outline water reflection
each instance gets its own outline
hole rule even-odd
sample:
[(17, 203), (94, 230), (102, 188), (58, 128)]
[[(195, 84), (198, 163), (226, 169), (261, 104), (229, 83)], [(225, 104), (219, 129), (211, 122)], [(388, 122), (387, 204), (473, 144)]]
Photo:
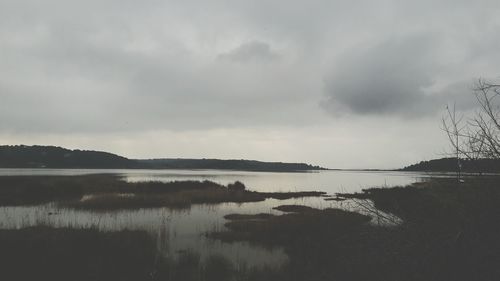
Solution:
[[(227, 203), (212, 205), (194, 205), (190, 208), (180, 210), (161, 208), (99, 212), (70, 209), (60, 209), (54, 204), (26, 207), (0, 207), (0, 229), (16, 229), (29, 226), (46, 225), (56, 227), (95, 228), (106, 231), (125, 230), (145, 230), (157, 240), (158, 250), (164, 255), (175, 257), (180, 253), (191, 251), (199, 253), (202, 259), (215, 254), (225, 256), (238, 265), (259, 266), (278, 266), (287, 261), (287, 256), (282, 249), (267, 249), (246, 243), (224, 243), (206, 238), (204, 234), (214, 231), (224, 230), (224, 215), (235, 213), (250, 214), (261, 213), (282, 214), (271, 208), (285, 204), (300, 204), (322, 209), (331, 208), (355, 209), (357, 207), (347, 202), (327, 201), (320, 197), (316, 198), (302, 198), (283, 200), (269, 199), (261, 202), (243, 203)], [(426, 178), (423, 174), (388, 172), (349, 172), (329, 171), (314, 173), (272, 173), (250, 172), (205, 171), (111, 170), (48, 170), (0, 169), (0, 175), (76, 175), (88, 173), (118, 173), (127, 181), (143, 181), (202, 180), (206, 179), (225, 184), (239, 180), (245, 183), (249, 189), (263, 191), (291, 191), (312, 190), (325, 191), (331, 194), (338, 192), (356, 192), (366, 187), (378, 186), (404, 185)]]
[(312, 190), (325, 191), (330, 193), (343, 192), (357, 192), (364, 188), (387, 186), (405, 185), (431, 177), (441, 175), (413, 172), (381, 171), (321, 171), (298, 173), (255, 172), (212, 170), (149, 170), (127, 169), (0, 169), (0, 176), (31, 175), (64, 175), (68, 176), (75, 175), (98, 174), (118, 174), (128, 181), (161, 181), (165, 182), (179, 180), (209, 180), (225, 185), (238, 180), (242, 182), (250, 189), (257, 191), (295, 191)]

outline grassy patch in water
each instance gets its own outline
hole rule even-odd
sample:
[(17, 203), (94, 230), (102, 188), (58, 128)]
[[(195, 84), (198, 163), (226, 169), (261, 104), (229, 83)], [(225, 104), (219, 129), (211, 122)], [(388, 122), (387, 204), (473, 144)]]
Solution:
[(43, 226), (12, 230), (0, 230), (0, 279), (12, 281), (44, 280), (61, 281), (73, 280), (78, 281), (96, 280), (117, 281), (220, 281), (243, 280), (251, 281), (264, 280), (273, 280), (278, 269), (239, 267), (225, 257), (218, 255), (211, 255), (204, 260), (194, 251), (187, 251), (174, 258), (165, 256), (157, 250), (152, 236), (144, 231), (124, 231), (107, 232), (91, 229), (54, 228)]
[(210, 234), (212, 238), (216, 238), (225, 241), (241, 241), (247, 240), (255, 242), (260, 242), (269, 245), (282, 246), (299, 236), (303, 238), (316, 235), (319, 231), (324, 234), (331, 230), (338, 233), (360, 227), (370, 220), (370, 217), (353, 212), (350, 212), (338, 209), (315, 209), (310, 207), (297, 205), (282, 205), (275, 209), (286, 209), (292, 213), (277, 216), (271, 215), (263, 216), (263, 214), (252, 215), (234, 214), (224, 217), (229, 220), (225, 225), (230, 231), (219, 232)]
[(317, 211), (319, 210), (308, 206), (300, 205), (282, 205), (272, 208), (286, 213), (300, 213)]
[[(350, 198), (354, 204), (359, 203), (365, 206), (373, 206), (403, 219), (399, 224), (390, 226), (384, 225), (367, 224), (361, 215), (334, 209), (316, 210), (296, 206), (280, 207), (283, 209), (297, 211), (263, 220), (240, 220), (226, 222), (227, 231), (214, 233), (209, 237), (226, 241), (248, 241), (271, 247), (282, 246), (290, 259), (277, 280), (410, 280), (414, 281), (435, 280), (500, 280), (500, 240), (497, 236), (500, 232), (500, 183), (497, 178), (470, 178), (463, 184), (458, 184), (454, 179), (437, 179), (429, 182), (403, 187), (368, 189), (358, 194), (342, 194), (342, 198)], [(366, 200), (369, 200), (375, 204), (362, 204)]]
[(226, 186), (210, 181), (184, 181), (162, 182), (127, 182), (114, 175), (91, 175), (87, 176), (24, 176), (0, 177), (0, 206), (32, 205), (55, 202), (64, 207), (95, 210), (108, 210), (165, 207), (180, 208), (188, 207), (192, 204), (212, 204), (228, 202), (242, 203), (262, 201), (269, 198), (280, 199), (280, 200), (293, 198), (313, 196), (322, 196), (324, 192), (305, 191), (301, 192), (262, 192), (248, 191), (242, 183), (238, 182)]
[(93, 229), (57, 229), (41, 226), (43, 227), (33, 227), (17, 230), (0, 230), (0, 264), (1, 268), (0, 275), (1, 280), (144, 280), (154, 269), (154, 252), (155, 248), (149, 236), (145, 232), (135, 231), (103, 232)]
[(229, 220), (265, 220), (270, 218), (274, 216), (274, 215), (266, 213), (260, 213), (258, 214), (229, 214), (223, 217), (226, 219)]

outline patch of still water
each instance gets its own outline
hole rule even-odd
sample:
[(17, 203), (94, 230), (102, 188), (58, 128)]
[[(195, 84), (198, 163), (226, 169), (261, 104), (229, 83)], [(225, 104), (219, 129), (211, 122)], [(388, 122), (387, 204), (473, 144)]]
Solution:
[[(135, 230), (145, 230), (157, 240), (158, 249), (162, 254), (176, 258), (181, 253), (188, 251), (199, 253), (202, 259), (214, 254), (224, 256), (238, 265), (257, 266), (279, 266), (287, 261), (287, 256), (281, 248), (268, 249), (244, 242), (226, 243), (209, 239), (204, 235), (209, 232), (225, 230), (225, 215), (233, 213), (253, 214), (260, 213), (283, 214), (271, 208), (286, 204), (297, 204), (320, 208), (341, 208), (369, 214), (370, 210), (364, 210), (351, 202), (326, 201), (320, 197), (282, 200), (270, 199), (261, 202), (243, 203), (227, 203), (211, 205), (194, 205), (188, 209), (159, 208), (102, 212), (58, 208), (56, 204), (20, 207), (0, 207), (0, 229), (16, 229), (29, 226), (46, 225), (55, 227), (96, 228), (104, 231)], [(376, 186), (388, 186), (409, 184), (427, 178), (426, 174), (393, 172), (327, 171), (308, 173), (280, 173), (203, 170), (70, 170), (46, 169), (0, 169), (0, 176), (25, 175), (74, 175), (104, 173), (118, 174), (128, 181), (161, 181), (165, 182), (177, 180), (211, 180), (222, 184), (226, 184), (237, 180), (242, 181), (250, 190), (265, 191), (302, 191), (307, 190), (324, 191), (330, 194), (338, 192), (357, 192), (364, 188)]]
[(243, 203), (225, 203), (213, 205), (195, 205), (187, 209), (155, 208), (147, 209), (100, 212), (70, 209), (60, 209), (54, 204), (35, 206), (0, 207), (0, 229), (17, 229), (31, 226), (44, 225), (56, 227), (89, 228), (96, 228), (104, 231), (135, 230), (145, 230), (156, 239), (158, 247), (162, 254), (175, 258), (183, 252), (190, 251), (198, 253), (203, 260), (212, 255), (221, 255), (231, 260), (237, 265), (258, 266), (280, 266), (288, 260), (287, 256), (281, 248), (269, 249), (245, 242), (226, 243), (208, 238), (204, 234), (214, 231), (226, 230), (224, 225), (226, 221), (223, 216), (233, 213), (241, 213), (248, 214), (263, 213), (280, 214), (282, 213), (271, 208), (284, 204), (301, 204), (319, 208), (338, 207), (339, 202), (327, 202), (320, 198), (302, 198), (283, 200), (269, 199), (261, 202)]

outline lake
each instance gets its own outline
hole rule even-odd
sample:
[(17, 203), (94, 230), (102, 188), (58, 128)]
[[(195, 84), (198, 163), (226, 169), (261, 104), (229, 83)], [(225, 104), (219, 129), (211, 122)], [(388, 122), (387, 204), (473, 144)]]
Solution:
[[(227, 257), (237, 265), (260, 266), (277, 266), (287, 261), (287, 256), (281, 248), (268, 249), (242, 242), (234, 243), (225, 243), (206, 238), (205, 234), (215, 230), (224, 230), (224, 215), (234, 213), (261, 213), (282, 214), (271, 208), (285, 204), (298, 204), (321, 208), (336, 208), (353, 209), (352, 205), (344, 202), (326, 201), (320, 197), (282, 200), (270, 199), (261, 202), (243, 203), (229, 203), (206, 205), (193, 205), (190, 209), (176, 210), (165, 208), (158, 208), (101, 212), (69, 209), (59, 209), (54, 203), (36, 206), (0, 207), (0, 228), (15, 229), (29, 226), (42, 225), (83, 228), (95, 227), (107, 231), (129, 229), (144, 230), (154, 236), (157, 242), (158, 251), (165, 255), (175, 256), (186, 251), (196, 251), (203, 258), (216, 254)], [(117, 174), (127, 181), (157, 181), (208, 180), (223, 184), (231, 183), (238, 180), (244, 183), (249, 190), (264, 191), (324, 191), (332, 195), (338, 192), (357, 192), (370, 187), (386, 187), (409, 184), (422, 181), (434, 175), (422, 173), (404, 172), (360, 171), (324, 171), (297, 173), (251, 172), (211, 170), (105, 170), (73, 169), (0, 169), (0, 176), (17, 176), (51, 175), (64, 176), (94, 174)]]
[(295, 173), (287, 172), (253, 172), (218, 170), (150, 170), (128, 169), (0, 169), (0, 176), (19, 176), (50, 175), (65, 176), (95, 174), (118, 174), (128, 181), (159, 181), (208, 180), (223, 184), (231, 183), (238, 180), (244, 183), (248, 189), (259, 191), (292, 191), (313, 190), (324, 191), (329, 193), (344, 192), (360, 192), (363, 188), (404, 185), (423, 180), (432, 176), (442, 176), (443, 174), (412, 172), (386, 171), (320, 171)]

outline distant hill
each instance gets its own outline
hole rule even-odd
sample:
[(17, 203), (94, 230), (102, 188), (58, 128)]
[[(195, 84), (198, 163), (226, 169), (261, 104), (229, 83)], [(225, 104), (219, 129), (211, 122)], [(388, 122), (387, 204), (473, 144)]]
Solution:
[[(453, 172), (457, 171), (457, 158), (442, 158), (428, 161), (422, 161), (419, 163), (408, 166), (399, 170), (406, 171), (418, 171), (441, 172)], [(487, 159), (469, 160), (461, 159), (462, 172), (475, 172), (492, 173), (496, 173), (500, 172), (500, 159)]]
[(153, 159), (149, 160), (138, 160), (141, 166), (145, 168), (176, 169), (213, 169), (232, 170), (255, 171), (276, 171), (278, 172), (291, 171), (324, 170), (324, 168), (303, 163), (266, 162), (251, 160), (231, 160), (209, 159)]
[(0, 167), (3, 168), (133, 168), (137, 166), (137, 162), (111, 153), (95, 151), (71, 150), (59, 147), (51, 146), (33, 146), (18, 145), (14, 146), (0, 146)]
[(156, 159), (144, 160), (130, 159), (110, 153), (97, 151), (73, 150), (52, 146), (34, 146), (17, 145), (13, 146), (0, 146), (0, 168), (80, 168), (84, 169), (89, 168), (103, 169), (112, 168), (120, 169), (124, 168), (135, 169), (214, 169), (231, 170), (254, 171), (265, 171), (296, 172), (314, 170), (323, 170), (323, 168), (302, 163), (265, 162), (250, 160), (231, 160), (209, 159)]

